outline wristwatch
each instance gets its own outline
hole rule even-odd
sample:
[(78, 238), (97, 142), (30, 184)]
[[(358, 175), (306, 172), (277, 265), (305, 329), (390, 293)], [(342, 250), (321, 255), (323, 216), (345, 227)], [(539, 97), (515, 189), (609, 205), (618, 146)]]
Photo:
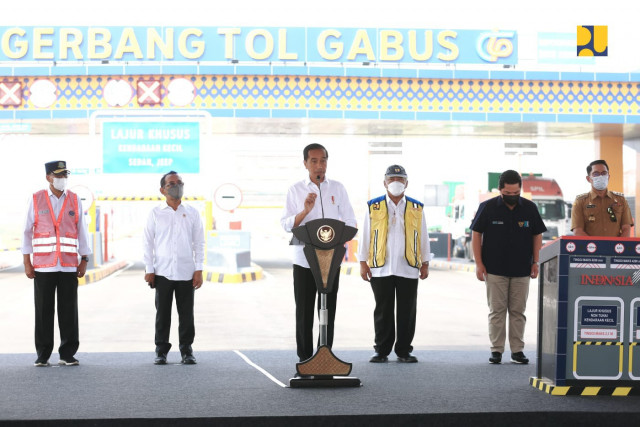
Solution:
[(81, 261), (89, 262), (89, 257), (87, 256), (81, 256)]

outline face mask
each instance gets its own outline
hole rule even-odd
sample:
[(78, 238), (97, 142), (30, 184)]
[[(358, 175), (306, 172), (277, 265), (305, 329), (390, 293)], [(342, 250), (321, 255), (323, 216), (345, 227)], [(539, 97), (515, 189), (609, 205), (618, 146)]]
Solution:
[(64, 191), (66, 189), (67, 181), (68, 178), (60, 178), (54, 177), (53, 180), (53, 186), (56, 190), (60, 191)]
[(597, 177), (592, 177), (592, 183), (593, 187), (597, 190), (603, 190), (607, 188), (608, 182), (608, 176), (599, 176)]
[(172, 198), (177, 199), (181, 199), (183, 195), (184, 185), (185, 184), (178, 184), (178, 185), (171, 187), (167, 188), (167, 192)]
[(387, 188), (390, 194), (396, 197), (402, 195), (404, 192), (405, 188), (405, 184), (399, 181), (393, 181), (387, 185)]
[(508, 205), (514, 206), (518, 203), (520, 195), (502, 195), (503, 201)]

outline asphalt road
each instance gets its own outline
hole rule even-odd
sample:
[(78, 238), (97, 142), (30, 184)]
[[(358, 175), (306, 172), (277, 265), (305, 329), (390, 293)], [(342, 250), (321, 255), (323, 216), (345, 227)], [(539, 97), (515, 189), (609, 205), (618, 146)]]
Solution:
[[(266, 279), (242, 284), (222, 284), (206, 282), (196, 293), (195, 311), (196, 325), (195, 351), (234, 350), (295, 350), (294, 307), (291, 270), (286, 261), (265, 261), (263, 263)], [(80, 352), (149, 352), (153, 357), (154, 315), (154, 292), (144, 283), (142, 265), (136, 264), (98, 282), (83, 286), (79, 290)], [(420, 282), (417, 327), (414, 345), (417, 357), (420, 350), (485, 350), (489, 354), (487, 331), (487, 307), (484, 285), (468, 272), (432, 270), (428, 279)], [(34, 324), (33, 285), (19, 267), (0, 271), (0, 287), (2, 294), (0, 305), (0, 353), (34, 353), (33, 334)], [(340, 284), (334, 349), (354, 350), (373, 349), (373, 296), (369, 285), (356, 275), (342, 275)], [(537, 281), (531, 281), (525, 351), (533, 354), (535, 350), (537, 319)], [(177, 314), (174, 314), (171, 337), (177, 349)], [(59, 342), (56, 334), (56, 349)]]

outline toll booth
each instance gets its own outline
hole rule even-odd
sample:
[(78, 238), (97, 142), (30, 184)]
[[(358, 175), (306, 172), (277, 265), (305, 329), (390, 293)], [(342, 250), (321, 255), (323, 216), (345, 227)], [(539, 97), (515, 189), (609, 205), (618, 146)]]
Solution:
[(251, 267), (251, 254), (250, 249), (251, 245), (250, 232), (246, 231), (232, 230), (212, 230), (207, 232), (207, 247), (206, 266), (214, 268), (223, 269), (229, 272), (237, 272), (241, 269)]
[(541, 265), (539, 283), (537, 361), (536, 376), (531, 378), (532, 385), (550, 394), (558, 395), (579, 394), (595, 394), (619, 395), (640, 394), (640, 350), (637, 346), (640, 340), (640, 238), (609, 238), (582, 236), (565, 236), (544, 246), (540, 253)]

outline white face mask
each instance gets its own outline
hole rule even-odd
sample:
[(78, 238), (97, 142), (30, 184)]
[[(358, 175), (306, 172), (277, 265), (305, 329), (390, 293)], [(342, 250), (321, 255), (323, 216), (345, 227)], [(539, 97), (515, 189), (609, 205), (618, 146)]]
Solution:
[(597, 190), (603, 190), (607, 188), (608, 182), (608, 176), (599, 176), (597, 177), (592, 177), (592, 181), (593, 187)]
[(54, 177), (53, 180), (53, 186), (56, 190), (60, 191), (64, 191), (66, 189), (67, 183), (68, 178), (60, 178)]
[(405, 184), (399, 181), (394, 181), (388, 184), (387, 183), (387, 188), (390, 194), (396, 197), (401, 196), (404, 192), (406, 187)]

